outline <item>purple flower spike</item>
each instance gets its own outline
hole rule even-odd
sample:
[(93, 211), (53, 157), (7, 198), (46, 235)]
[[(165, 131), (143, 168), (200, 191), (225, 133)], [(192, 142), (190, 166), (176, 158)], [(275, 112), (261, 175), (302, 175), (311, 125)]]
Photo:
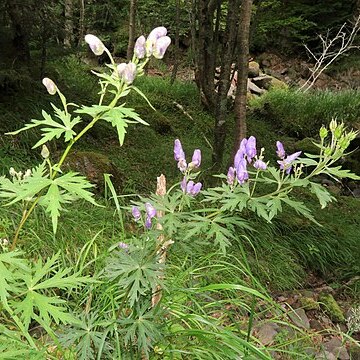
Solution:
[(145, 223), (145, 227), (148, 229), (150, 229), (152, 224), (151, 222), (151, 218), (148, 216), (147, 215)]
[(244, 158), (244, 154), (245, 154), (240, 147), (236, 154), (234, 160), (234, 168), (237, 168), (239, 164)]
[(156, 216), (157, 213), (156, 210), (153, 206), (153, 205), (149, 203), (145, 203), (145, 208), (147, 215), (150, 219)]
[(283, 144), (279, 141), (276, 142), (277, 152), (276, 151), (277, 156), (281, 159), (284, 159), (285, 157), (285, 152)]
[(171, 41), (170, 37), (166, 36), (162, 36), (164, 37), (160, 37), (155, 43), (153, 50), (153, 56), (158, 59), (162, 59), (163, 58), (166, 51), (171, 42)]
[(267, 166), (267, 164), (263, 161), (259, 159), (258, 160), (257, 159), (253, 165), (256, 169), (262, 170), (266, 170)]
[(189, 165), (189, 167), (194, 168), (198, 168), (200, 166), (201, 162), (201, 150), (197, 149), (195, 149), (192, 157), (192, 161)]
[(100, 39), (95, 36), (91, 34), (87, 34), (85, 37), (85, 42), (88, 43), (93, 53), (98, 56), (103, 54), (103, 53), (105, 50), (105, 46)]
[(227, 182), (229, 185), (233, 185), (234, 184), (235, 176), (235, 168), (233, 167), (229, 167), (227, 175)]
[(57, 88), (54, 82), (54, 81), (49, 78), (44, 78), (42, 81), (43, 84), (46, 88), (49, 94), (52, 95), (56, 94)]
[(250, 160), (256, 156), (256, 139), (254, 136), (250, 136), (246, 143), (245, 147), (246, 149), (246, 154), (249, 162), (252, 161)]
[(236, 169), (236, 173), (238, 181), (241, 184), (243, 184), (249, 177), (247, 170), (247, 164), (245, 158), (243, 158), (239, 163)]
[(182, 181), (181, 182), (180, 186), (182, 191), (185, 192), (186, 190), (187, 185), (186, 181), (186, 177), (184, 176)]
[(141, 213), (138, 207), (134, 206), (133, 205), (131, 212), (132, 210), (132, 214), (135, 220), (136, 221), (140, 220), (141, 216)]
[(126, 84), (130, 85), (134, 80), (135, 79), (137, 70), (136, 65), (135, 63), (129, 62), (128, 64), (124, 63), (122, 63), (117, 66), (117, 70), (119, 75), (124, 81)]
[(182, 147), (181, 143), (179, 139), (176, 139), (174, 143), (174, 158), (176, 161), (185, 160), (185, 154)]
[(139, 59), (143, 59), (145, 56), (146, 51), (145, 44), (146, 40), (144, 36), (142, 34), (136, 41), (134, 48), (134, 52), (135, 56)]

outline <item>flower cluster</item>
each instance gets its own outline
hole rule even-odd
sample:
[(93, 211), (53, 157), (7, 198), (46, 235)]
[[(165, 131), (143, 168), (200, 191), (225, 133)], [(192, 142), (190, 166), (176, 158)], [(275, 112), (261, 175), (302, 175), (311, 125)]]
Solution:
[(277, 161), (280, 166), (280, 170), (285, 170), (286, 174), (290, 174), (292, 167), (292, 163), (300, 156), (302, 152), (300, 151), (299, 151), (287, 156), (286, 155), (283, 144), (279, 141), (276, 142), (277, 152), (276, 150), (277, 155), (281, 160)]
[[(156, 216), (157, 212), (153, 205), (148, 202), (146, 203), (145, 204), (145, 211), (146, 215), (145, 222), (145, 227), (148, 229), (150, 229), (152, 224), (152, 218), (154, 218)], [(141, 218), (141, 212), (137, 206), (133, 206), (132, 209), (132, 214), (135, 220), (135, 221), (139, 221)]]
[(194, 196), (198, 194), (202, 188), (202, 184), (199, 182), (195, 183), (191, 180), (187, 182), (187, 178), (191, 170), (195, 169), (200, 167), (201, 163), (201, 149), (195, 149), (192, 157), (192, 161), (187, 165), (185, 154), (183, 150), (182, 145), (179, 139), (176, 139), (174, 143), (174, 158), (178, 163), (178, 168), (184, 175), (183, 179), (181, 183), (181, 188), (184, 193)]
[(167, 49), (171, 42), (171, 38), (167, 36), (167, 29), (164, 27), (156, 27), (149, 34), (147, 40), (142, 34), (136, 41), (134, 49), (134, 55), (139, 59), (143, 59), (141, 58), (148, 57), (153, 56), (158, 59), (162, 59)]
[(266, 170), (267, 164), (263, 161), (262, 150), (259, 156), (257, 156), (256, 143), (256, 139), (254, 136), (250, 136), (248, 139), (244, 138), (241, 142), (238, 150), (235, 156), (234, 161), (234, 165), (229, 168), (227, 175), (227, 181), (229, 185), (233, 185), (236, 177), (240, 185), (250, 178), (247, 170), (247, 165), (252, 163), (253, 167), (259, 170)]
[(26, 170), (24, 174), (22, 171), (17, 172), (12, 166), (9, 170), (9, 174), (15, 179), (19, 181), (25, 180), (31, 176), (32, 175), (32, 171), (29, 169)]

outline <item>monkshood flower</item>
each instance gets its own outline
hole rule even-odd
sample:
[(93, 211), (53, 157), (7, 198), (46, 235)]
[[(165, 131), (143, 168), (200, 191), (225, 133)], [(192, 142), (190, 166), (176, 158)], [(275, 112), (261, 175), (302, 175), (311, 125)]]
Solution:
[(235, 176), (235, 172), (236, 172), (234, 167), (229, 167), (227, 175), (227, 182), (229, 185), (233, 185), (234, 184)]
[(140, 220), (141, 216), (141, 213), (138, 207), (134, 206), (133, 205), (131, 212), (132, 210), (132, 214), (135, 220), (136, 221)]
[(162, 59), (165, 53), (167, 48), (170, 44), (171, 43), (171, 39), (167, 36), (166, 37), (167, 31), (168, 30), (164, 27), (157, 27), (151, 31), (145, 43), (145, 46), (146, 56), (149, 57), (152, 55), (158, 59)]
[(254, 158), (255, 157), (257, 152), (256, 149), (256, 139), (254, 136), (250, 136), (246, 143), (245, 147), (247, 159), (249, 163), (251, 162), (252, 158)]
[(103, 54), (103, 53), (105, 50), (105, 46), (101, 40), (97, 37), (91, 34), (87, 34), (85, 37), (85, 42), (89, 44), (90, 48), (94, 54), (98, 56)]
[(174, 142), (174, 158), (176, 161), (180, 161), (181, 159), (185, 159), (185, 154), (183, 150), (182, 145), (179, 139), (176, 139)]
[(285, 152), (283, 144), (279, 141), (277, 141), (276, 144), (277, 149), (276, 153), (277, 155), (280, 159), (284, 159), (285, 157)]
[(187, 184), (186, 187), (186, 193), (192, 196), (193, 196), (197, 195), (200, 191), (202, 187), (202, 183), (199, 182), (195, 184), (191, 179)]
[(145, 37), (142, 35), (136, 40), (134, 48), (134, 52), (135, 56), (139, 59), (143, 59), (145, 57), (146, 51), (145, 45), (146, 41)]
[(186, 183), (186, 178), (184, 175), (183, 179), (180, 184), (181, 189), (184, 193), (186, 191), (187, 181)]
[(267, 165), (263, 160), (259, 159), (257, 159), (254, 163), (253, 165), (256, 169), (261, 170), (266, 170), (267, 166)]
[(50, 95), (55, 95), (57, 90), (57, 88), (54, 82), (54, 81), (49, 78), (44, 78), (42, 81), (43, 85), (45, 86), (47, 90)]
[(117, 71), (120, 77), (121, 78), (122, 78), (127, 85), (131, 85), (134, 80), (136, 76), (137, 71), (136, 64), (131, 62), (127, 63), (122, 63), (117, 66)]
[(236, 168), (236, 176), (239, 183), (241, 186), (249, 177), (249, 175), (247, 171), (247, 163), (244, 157), (238, 164), (238, 165)]
[(201, 163), (201, 150), (199, 149), (195, 149), (193, 154), (191, 163), (189, 163), (189, 168), (191, 169), (195, 168), (199, 168)]
[(154, 208), (152, 204), (148, 203), (145, 203), (145, 208), (147, 216), (146, 215), (145, 227), (148, 229), (152, 228), (151, 227), (151, 219), (156, 216), (157, 213), (155, 208)]
[(280, 169), (283, 170), (285, 170), (288, 175), (291, 171), (292, 167), (292, 162), (296, 160), (301, 154), (303, 152), (299, 151), (297, 152), (287, 156), (285, 159), (276, 161), (280, 164)]

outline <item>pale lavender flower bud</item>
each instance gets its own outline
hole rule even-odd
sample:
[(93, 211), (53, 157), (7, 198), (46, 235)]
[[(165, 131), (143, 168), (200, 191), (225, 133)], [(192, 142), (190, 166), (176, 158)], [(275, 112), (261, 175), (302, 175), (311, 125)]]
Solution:
[(44, 78), (42, 81), (43, 84), (46, 88), (49, 94), (52, 95), (56, 94), (57, 88), (54, 82), (54, 81), (49, 78)]
[(127, 63), (129, 64), (122, 63), (117, 66), (117, 70), (119, 75), (124, 81), (125, 83), (129, 85), (134, 81), (137, 71), (136, 64), (131, 62)]
[(236, 154), (234, 160), (234, 168), (236, 169), (241, 161), (244, 159), (244, 153), (240, 147)]
[(178, 162), (178, 167), (181, 172), (185, 172), (187, 168), (187, 164), (185, 159), (180, 159)]
[(144, 36), (142, 34), (136, 41), (134, 48), (134, 52), (135, 56), (139, 59), (141, 59), (145, 57), (146, 50), (145, 45), (146, 40)]
[(267, 166), (267, 164), (263, 161), (259, 159), (255, 161), (253, 165), (256, 169), (262, 170), (266, 170)]
[(281, 159), (284, 159), (285, 157), (285, 152), (283, 144), (279, 141), (276, 142), (277, 152), (276, 151), (277, 156)]
[(123, 242), (119, 242), (118, 245), (119, 248), (124, 250), (128, 250), (129, 249), (129, 245)]
[(299, 151), (288, 156), (284, 159), (280, 161), (279, 159), (278, 163), (280, 164), (280, 169), (282, 170), (286, 170), (286, 173), (289, 174), (292, 168), (291, 164), (294, 161), (300, 156), (302, 152), (300, 151)]
[(158, 28), (154, 28), (150, 33), (146, 41), (145, 46), (146, 52), (146, 56), (149, 57), (154, 53), (156, 43), (159, 38), (164, 37), (165, 37), (167, 33), (167, 29), (164, 27), (156, 27)]
[(181, 182), (180, 186), (182, 191), (185, 192), (186, 190), (187, 183), (186, 181), (186, 177), (184, 176), (182, 181)]
[(185, 154), (182, 147), (181, 143), (179, 139), (176, 139), (174, 142), (174, 158), (176, 161), (180, 161), (181, 159), (185, 159)]
[(90, 48), (94, 54), (98, 56), (103, 54), (103, 53), (105, 50), (105, 46), (101, 40), (97, 37), (91, 34), (87, 34), (85, 37), (85, 42), (89, 44)]
[(250, 163), (251, 159), (255, 157), (256, 155), (256, 139), (254, 136), (250, 136), (248, 140), (245, 145), (247, 158)]
[(198, 168), (200, 166), (201, 162), (201, 150), (199, 149), (195, 149), (193, 154), (191, 163), (189, 165), (190, 168)]
[(236, 169), (236, 175), (239, 183), (242, 184), (246, 181), (249, 177), (247, 170), (247, 163), (244, 157), (239, 163)]
[(227, 182), (229, 185), (233, 185), (235, 178), (235, 168), (233, 167), (229, 167), (227, 175)]
[(138, 207), (134, 206), (133, 205), (131, 212), (132, 210), (132, 214), (135, 220), (136, 221), (140, 220), (141, 216), (141, 213)]
[(164, 36), (157, 39), (153, 48), (153, 56), (158, 59), (162, 59), (163, 58), (166, 51), (171, 42), (171, 41), (170, 37), (166, 36)]
[(151, 222), (151, 218), (148, 216), (147, 215), (145, 222), (145, 227), (148, 229), (150, 229), (152, 224)]
[(191, 180), (187, 183), (186, 188), (186, 193), (189, 194), (190, 194), (194, 186), (194, 181)]
[(147, 215), (150, 219), (156, 216), (156, 210), (153, 206), (153, 205), (149, 203), (145, 203), (145, 208)]

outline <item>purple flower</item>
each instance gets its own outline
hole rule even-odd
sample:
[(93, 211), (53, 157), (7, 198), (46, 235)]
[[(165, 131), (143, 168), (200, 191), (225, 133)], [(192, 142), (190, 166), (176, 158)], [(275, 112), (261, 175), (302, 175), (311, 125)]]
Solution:
[(138, 207), (134, 206), (133, 205), (131, 212), (132, 210), (132, 214), (135, 220), (136, 221), (140, 220), (141, 216), (141, 213)]
[(194, 183), (191, 179), (187, 184), (186, 187), (186, 193), (193, 196), (197, 195), (200, 191), (202, 187), (202, 184), (199, 182), (195, 184)]
[(292, 154), (288, 156), (284, 159), (282, 160), (278, 160), (278, 162), (280, 165), (280, 169), (282, 170), (286, 170), (287, 175), (288, 174), (291, 172), (292, 166), (291, 167), (292, 162), (296, 160), (301, 154), (303, 152), (299, 151), (297, 152)]
[(153, 56), (158, 59), (162, 59), (163, 58), (166, 51), (171, 42), (171, 41), (170, 37), (166, 36), (164, 36), (157, 39), (153, 48)]
[(52, 95), (56, 94), (57, 88), (54, 82), (49, 78), (44, 78), (42, 81), (43, 84), (46, 88), (49, 94)]
[(182, 147), (181, 143), (179, 139), (176, 139), (174, 142), (174, 159), (177, 161), (181, 161), (179, 160), (184, 159), (185, 161), (185, 154)]
[(233, 167), (229, 167), (227, 175), (227, 182), (229, 185), (233, 185), (235, 178), (235, 168)]
[(134, 81), (136, 74), (137, 70), (136, 65), (135, 63), (129, 62), (128, 64), (124, 63), (122, 63), (117, 66), (117, 70), (119, 75), (124, 81), (125, 83), (129, 85)]
[(276, 142), (277, 151), (277, 155), (280, 159), (284, 159), (285, 157), (285, 152), (283, 144), (279, 141)]
[(185, 159), (180, 159), (178, 162), (178, 167), (181, 172), (185, 172), (187, 168), (187, 164)]
[(156, 216), (156, 210), (153, 206), (153, 205), (147, 202), (146, 204), (145, 202), (145, 208), (147, 215), (150, 219)]
[(152, 30), (148, 36), (147, 40), (157, 40), (161, 37), (166, 36), (167, 32), (167, 29), (165, 27), (161, 26), (162, 27), (157, 27)]
[(266, 170), (267, 166), (267, 164), (263, 161), (259, 159), (255, 161), (253, 165), (256, 169), (262, 170)]
[(187, 183), (186, 182), (186, 177), (184, 176), (182, 181), (181, 182), (180, 186), (182, 191), (185, 192), (186, 190)]
[(119, 248), (124, 250), (128, 250), (129, 249), (129, 245), (123, 242), (119, 242), (118, 245)]
[(147, 215), (145, 223), (145, 227), (148, 229), (150, 229), (152, 224), (151, 222), (151, 218), (148, 216)]
[(105, 46), (100, 39), (95, 36), (91, 34), (87, 34), (85, 37), (85, 42), (88, 43), (93, 53), (98, 56), (103, 54), (103, 53), (105, 50)]
[(191, 163), (189, 165), (190, 168), (198, 168), (200, 166), (201, 162), (201, 150), (199, 149), (195, 149), (193, 154)]
[(136, 41), (134, 48), (134, 52), (135, 56), (139, 59), (141, 59), (145, 57), (146, 50), (145, 45), (146, 40), (144, 36), (142, 34)]
[(247, 170), (247, 164), (245, 158), (243, 158), (239, 163), (237, 167), (236, 168), (236, 175), (239, 183), (242, 184), (246, 181), (249, 177)]
[(245, 147), (246, 151), (246, 154), (249, 162), (252, 161), (250, 160), (256, 156), (256, 139), (254, 136), (250, 136), (246, 143)]

